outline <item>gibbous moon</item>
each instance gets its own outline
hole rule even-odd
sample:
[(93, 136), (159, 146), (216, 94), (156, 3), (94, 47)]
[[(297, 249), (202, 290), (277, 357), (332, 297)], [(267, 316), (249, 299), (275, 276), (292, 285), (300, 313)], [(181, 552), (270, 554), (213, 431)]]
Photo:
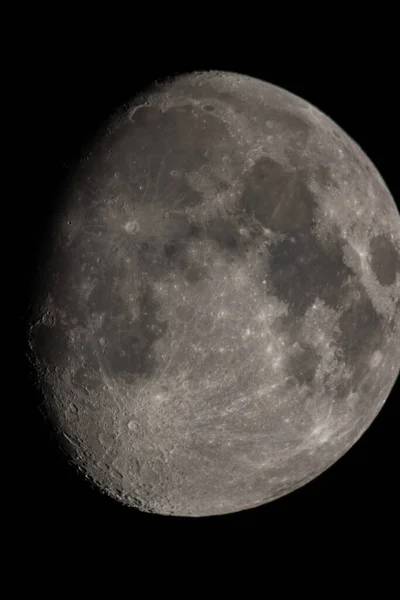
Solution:
[(231, 513), (270, 502), (311, 481), (345, 454), (368, 428), (388, 397), (400, 368), (400, 217), (394, 201), (378, 171), (357, 144), (331, 119), (298, 96), (265, 82), (234, 73), (196, 72), (158, 83), (124, 107), (106, 123), (64, 190), (38, 263), (38, 281), (32, 296), (33, 313), (28, 332), (31, 359), (43, 397), (43, 410), (70, 462), (102, 491), (125, 504), (149, 513), (195, 517)]

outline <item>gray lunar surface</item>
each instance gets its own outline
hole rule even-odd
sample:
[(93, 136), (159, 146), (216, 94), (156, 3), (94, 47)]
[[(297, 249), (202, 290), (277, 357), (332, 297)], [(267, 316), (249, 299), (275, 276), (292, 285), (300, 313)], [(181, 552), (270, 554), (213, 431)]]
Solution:
[(31, 360), (43, 398), (43, 409), (69, 460), (103, 491), (119, 501), (146, 512), (193, 517), (230, 513), (267, 503), (311, 481), (346, 453), (373, 421), (392, 389), (400, 367), (400, 217), (396, 205), (375, 166), (358, 146), (337, 124), (303, 99), (275, 86), (237, 73), (191, 73), (156, 84), (109, 119), (78, 166), (53, 217), (50, 237), (46, 239), (38, 266), (38, 279), (32, 299), (34, 310), (28, 333)]

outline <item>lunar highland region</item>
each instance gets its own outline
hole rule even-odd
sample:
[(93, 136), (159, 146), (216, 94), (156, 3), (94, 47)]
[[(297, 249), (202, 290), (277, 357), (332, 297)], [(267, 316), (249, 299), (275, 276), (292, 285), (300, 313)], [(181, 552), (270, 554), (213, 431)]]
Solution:
[(32, 317), (28, 328), (29, 356), (43, 400), (41, 408), (68, 460), (102, 492), (125, 504), (149, 513), (194, 517), (225, 514), (259, 506), (287, 494), (317, 477), (348, 451), (372, 423), (392, 389), (400, 368), (400, 215), (380, 173), (358, 145), (334, 121), (306, 101), (271, 84), (239, 74), (212, 72), (186, 74), (155, 85), (111, 117), (85, 154), (59, 200), (38, 263), (38, 279), (32, 294)]

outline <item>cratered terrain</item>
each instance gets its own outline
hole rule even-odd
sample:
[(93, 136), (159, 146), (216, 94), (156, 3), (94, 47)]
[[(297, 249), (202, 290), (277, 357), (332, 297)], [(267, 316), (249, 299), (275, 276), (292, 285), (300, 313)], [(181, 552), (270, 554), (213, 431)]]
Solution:
[(335, 122), (301, 98), (266, 82), (235, 73), (203, 72), (182, 75), (154, 85), (109, 119), (79, 163), (54, 212), (49, 236), (44, 240), (32, 300), (33, 313), (28, 330), (29, 355), (43, 399), (42, 409), (69, 460), (96, 486), (120, 502), (146, 512), (193, 517), (230, 513), (264, 504), (308, 483), (344, 455), (368, 428), (386, 400), (398, 374), (400, 362), (400, 217), (393, 199), (375, 166), (360, 148)]

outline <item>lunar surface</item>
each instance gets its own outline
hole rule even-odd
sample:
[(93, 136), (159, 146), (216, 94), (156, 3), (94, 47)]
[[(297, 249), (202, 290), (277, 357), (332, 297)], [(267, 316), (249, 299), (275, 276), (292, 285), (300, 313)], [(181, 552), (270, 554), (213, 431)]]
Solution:
[(312, 480), (345, 454), (371, 424), (392, 390), (400, 365), (400, 216), (393, 199), (375, 166), (358, 146), (336, 123), (303, 99), (273, 85), (234, 73), (203, 72), (183, 75), (154, 85), (109, 119), (71, 177), (54, 212), (50, 233), (43, 244), (28, 331), (29, 355), (41, 394), (43, 411), (71, 463), (102, 491), (123, 503), (146, 512), (195, 517), (230, 513), (257, 506), (281, 497)]

